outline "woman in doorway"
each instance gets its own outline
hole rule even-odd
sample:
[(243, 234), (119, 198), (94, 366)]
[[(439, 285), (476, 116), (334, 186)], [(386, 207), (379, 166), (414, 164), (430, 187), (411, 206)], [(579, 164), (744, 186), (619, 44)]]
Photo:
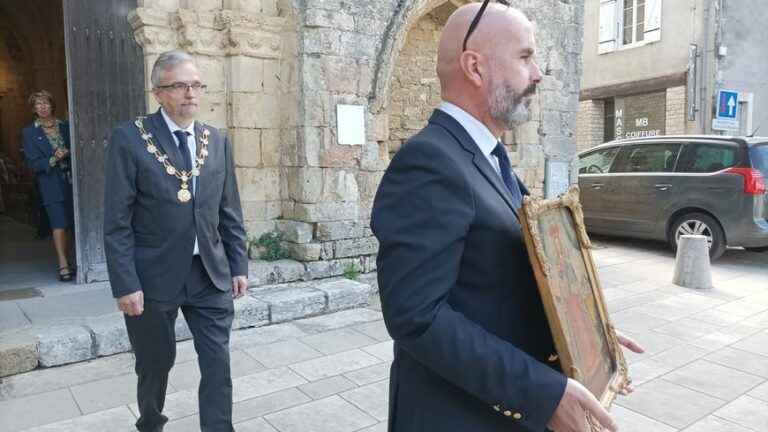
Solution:
[(54, 101), (50, 92), (43, 90), (31, 94), (28, 102), (35, 116), (35, 122), (23, 130), (23, 145), (27, 164), (35, 172), (42, 202), (45, 207), (53, 233), (54, 244), (58, 259), (58, 276), (61, 281), (71, 281), (75, 273), (75, 267), (71, 266), (68, 257), (71, 245), (71, 229), (73, 225), (73, 209), (69, 129), (68, 122), (57, 119), (54, 115)]

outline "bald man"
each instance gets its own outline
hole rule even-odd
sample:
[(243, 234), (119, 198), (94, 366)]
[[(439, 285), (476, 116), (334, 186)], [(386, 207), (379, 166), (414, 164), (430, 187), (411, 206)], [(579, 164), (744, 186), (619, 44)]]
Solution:
[(459, 8), (447, 21), (439, 45), (437, 70), (441, 85), (443, 103), (435, 110), (426, 127), (408, 141), (394, 157), (381, 183), (374, 203), (371, 227), (379, 241), (378, 278), (384, 320), (394, 342), (394, 359), (391, 370), (389, 432), (436, 432), (535, 431), (586, 432), (585, 410), (591, 412), (610, 432), (617, 429), (612, 419), (588, 390), (561, 374), (554, 345), (521, 234), (518, 213), (526, 188), (513, 173), (499, 136), (528, 120), (528, 106), (543, 75), (535, 62), (534, 26), (520, 11), (498, 4), (489, 4), (475, 30), (464, 43), (470, 24), (480, 9), (478, 2)]

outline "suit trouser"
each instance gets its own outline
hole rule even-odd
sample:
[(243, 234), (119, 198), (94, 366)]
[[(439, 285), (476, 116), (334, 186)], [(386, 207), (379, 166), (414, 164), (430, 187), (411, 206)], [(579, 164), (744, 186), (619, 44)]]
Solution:
[(162, 413), (164, 405), (169, 373), (174, 363), (176, 354), (175, 323), (180, 307), (183, 313), (193, 337), (201, 376), (199, 387), (199, 408), (201, 432), (232, 432), (232, 386), (230, 370), (229, 339), (234, 312), (234, 308), (231, 293), (218, 290), (208, 276), (200, 259), (196, 255), (182, 291), (177, 299), (169, 302), (146, 299), (143, 314), (136, 317), (125, 316), (127, 330), (136, 358), (135, 370), (138, 377), (137, 395), (140, 417), (136, 424), (138, 430), (144, 432), (160, 432), (168, 419)]

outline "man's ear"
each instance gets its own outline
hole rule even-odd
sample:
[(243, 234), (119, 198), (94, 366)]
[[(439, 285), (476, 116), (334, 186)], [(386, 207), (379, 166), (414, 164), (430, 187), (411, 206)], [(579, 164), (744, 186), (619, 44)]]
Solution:
[(460, 56), (459, 61), (462, 72), (467, 80), (471, 82), (474, 86), (478, 88), (483, 86), (486, 73), (482, 55), (473, 51), (465, 51)]

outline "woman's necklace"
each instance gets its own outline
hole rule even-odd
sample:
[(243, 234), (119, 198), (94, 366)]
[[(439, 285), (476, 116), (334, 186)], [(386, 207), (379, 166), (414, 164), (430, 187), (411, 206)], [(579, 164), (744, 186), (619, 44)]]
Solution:
[(194, 165), (191, 171), (177, 170), (168, 160), (168, 156), (161, 153), (158, 147), (153, 140), (153, 136), (144, 129), (143, 122), (144, 117), (137, 117), (135, 124), (139, 130), (140, 134), (146, 145), (146, 150), (153, 155), (164, 167), (168, 175), (174, 176), (181, 181), (180, 189), (177, 194), (177, 197), (180, 202), (185, 203), (191, 200), (192, 195), (189, 189), (189, 180), (200, 175), (200, 170), (204, 163), (208, 155), (208, 138), (210, 134), (209, 129), (204, 129), (200, 141), (202, 145), (199, 155), (194, 158)]

